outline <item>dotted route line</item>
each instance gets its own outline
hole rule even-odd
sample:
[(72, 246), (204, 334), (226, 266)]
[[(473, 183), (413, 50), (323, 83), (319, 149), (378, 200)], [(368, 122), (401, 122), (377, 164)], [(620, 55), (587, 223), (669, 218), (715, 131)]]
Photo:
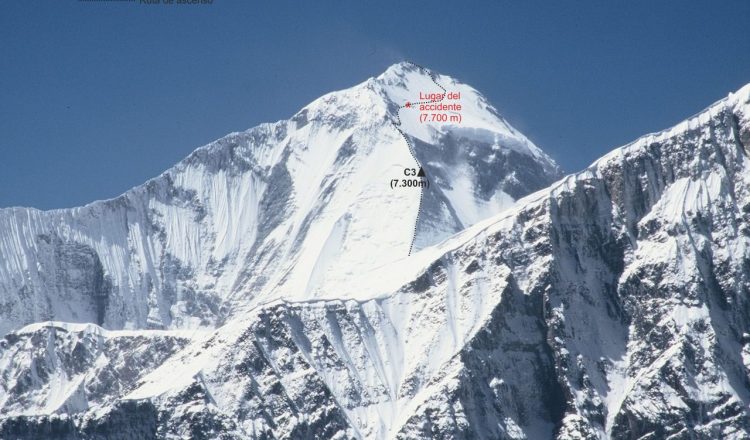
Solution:
[[(424, 104), (428, 104), (441, 102), (446, 96), (446, 89), (436, 81), (435, 76), (432, 72), (422, 66), (412, 62), (407, 61), (405, 62), (427, 73), (430, 77), (433, 83), (442, 90), (441, 98), (436, 100), (416, 102), (407, 102), (406, 104), (399, 106), (396, 112), (396, 120), (391, 120), (391, 122), (401, 135), (405, 142), (411, 155), (421, 170), (422, 166), (416, 156), (414, 148), (408, 137), (401, 128), (402, 123), (400, 115), (400, 111), (405, 108), (411, 108)], [(424, 188), (420, 186), (420, 197), (416, 221), (415, 220), (413, 235), (410, 246), (408, 255), (411, 256), (416, 238), (417, 228), (421, 214), (424, 195)]]
[(418, 208), (417, 217), (415, 222), (414, 225), (413, 237), (410, 246), (408, 256), (410, 256), (413, 250), (414, 244), (416, 237), (417, 229), (417, 225), (418, 225), (421, 213), (424, 194), (424, 190), (422, 187), (420, 190), (420, 198)]
[(410, 108), (413, 106), (419, 106), (417, 105), (436, 103), (443, 101), (447, 92), (445, 88), (436, 81), (434, 74), (425, 68), (421, 66), (410, 62), (406, 62), (426, 72), (430, 77), (433, 83), (442, 90), (442, 94), (440, 99), (427, 101), (415, 102), (407, 102), (406, 104), (399, 106), (396, 113), (396, 117), (397, 121), (393, 121), (394, 125), (401, 126), (402, 122), (400, 116), (400, 111), (404, 108)]

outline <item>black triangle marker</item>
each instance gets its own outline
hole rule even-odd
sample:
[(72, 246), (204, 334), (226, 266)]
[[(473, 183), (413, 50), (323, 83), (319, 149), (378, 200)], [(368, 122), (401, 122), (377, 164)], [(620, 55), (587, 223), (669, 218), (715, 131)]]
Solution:
[(419, 177), (426, 177), (426, 175), (423, 169), (420, 166), (420, 169), (417, 175)]

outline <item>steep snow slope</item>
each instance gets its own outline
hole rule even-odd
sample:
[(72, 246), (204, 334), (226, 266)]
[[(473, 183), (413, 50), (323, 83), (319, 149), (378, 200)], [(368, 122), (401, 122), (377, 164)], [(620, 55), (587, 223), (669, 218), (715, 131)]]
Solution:
[(190, 345), (138, 380), (114, 402), (66, 416), (12, 416), (1, 421), (0, 431), (7, 438), (28, 438), (42, 434), (52, 438), (186, 438), (463, 438), (558, 439), (750, 438), (750, 350), (749, 323), (750, 254), (750, 85), (668, 131), (649, 135), (602, 158), (587, 169), (527, 197), (509, 209), (415, 255), (370, 270), (312, 300), (276, 300), (257, 307)]
[[(235, 133), (199, 149), (162, 175), (114, 199), (77, 208), (44, 212), (25, 208), (0, 209), (0, 334), (33, 322), (52, 320), (95, 323), (110, 329), (215, 327), (237, 312), (277, 298), (296, 299), (311, 298), (339, 289), (355, 276), (408, 254), (410, 248), (421, 249), (505, 208), (517, 198), (550, 184), (560, 173), (552, 161), (512, 127), (471, 87), (408, 63), (401, 63), (353, 88), (324, 95), (287, 120)], [(461, 93), (465, 109), (462, 123), (419, 123), (417, 111), (398, 108), (423, 92), (441, 92), (438, 84), (449, 91)], [(419, 168), (406, 141), (413, 145), (413, 154), (424, 167), (431, 187), (391, 189), (390, 180), (404, 177), (404, 168)], [(398, 120), (404, 136), (395, 127)]]

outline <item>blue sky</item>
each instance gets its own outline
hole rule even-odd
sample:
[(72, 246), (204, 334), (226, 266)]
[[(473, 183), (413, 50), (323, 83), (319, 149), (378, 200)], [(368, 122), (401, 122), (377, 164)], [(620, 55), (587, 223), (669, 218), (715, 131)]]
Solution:
[(197, 147), (232, 131), (244, 130), (262, 122), (286, 118), (313, 99), (329, 91), (349, 87), (383, 71), (389, 65), (405, 58), (455, 77), (479, 89), (509, 120), (570, 172), (580, 170), (602, 154), (645, 133), (665, 128), (696, 112), (750, 81), (750, 2), (744, 0), (702, 1), (579, 1), (575, 2), (499, 1), (272, 1), (214, 0), (213, 4), (197, 6), (56, 0), (52, 1), (7, 1), (0, 5), (0, 206), (32, 206), (44, 209), (81, 205), (94, 200), (114, 197), (170, 167)]

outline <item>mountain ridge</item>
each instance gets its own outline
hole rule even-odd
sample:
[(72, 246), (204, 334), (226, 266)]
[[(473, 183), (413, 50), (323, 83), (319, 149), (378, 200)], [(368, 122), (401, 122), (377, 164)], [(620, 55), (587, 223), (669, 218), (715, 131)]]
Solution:
[[(672, 128), (643, 137), (602, 157), (588, 168), (520, 198), (514, 204), (443, 239), (436, 239), (412, 255), (380, 260), (338, 282), (295, 284), (281, 280), (275, 291), (204, 334), (181, 340), (179, 332), (152, 340), (143, 350), (103, 350), (91, 342), (89, 326), (62, 333), (59, 324), (30, 325), (0, 342), (0, 369), (11, 385), (0, 405), (9, 416), (0, 420), (2, 437), (21, 439), (42, 436), (61, 439), (118, 437), (123, 439), (204, 437), (209, 438), (554, 438), (559, 439), (750, 438), (750, 295), (750, 84)], [(466, 130), (416, 127), (410, 132), (432, 179), (458, 182), (445, 152)], [(493, 151), (478, 120), (472, 141), (461, 144), (471, 151)], [(411, 159), (390, 126), (392, 154), (399, 154), (398, 167)], [(163, 362), (148, 357), (150, 343), (174, 350)], [(350, 225), (339, 223), (322, 247), (338, 241)], [(315, 268), (329, 260), (343, 270), (334, 256), (316, 257)], [(393, 82), (426, 81), (407, 72)], [(106, 352), (108, 361), (98, 366), (87, 362)], [(138, 365), (139, 375), (121, 375), (128, 365)], [(485, 171), (470, 162), (458, 162), (460, 167)], [(404, 237), (395, 249), (405, 249), (410, 231)], [(174, 276), (189, 276), (178, 266)], [(303, 285), (305, 295), (294, 294)]]
[[(247, 303), (247, 293), (265, 289), (260, 295), (273, 295), (274, 285), (293, 283), (294, 295), (315, 295), (321, 285), (341, 277), (327, 268), (334, 264), (330, 250), (349, 241), (352, 249), (338, 260), (364, 267), (429, 244), (505, 207), (522, 193), (551, 181), (559, 172), (550, 158), (529, 157), (521, 169), (506, 160), (531, 143), (500, 119), (475, 90), (447, 77), (441, 77), (479, 102), (472, 112), (485, 137), (496, 124), (497, 135), (493, 144), (476, 141), (470, 135), (444, 124), (405, 122), (402, 135), (390, 125), (400, 101), (437, 74), (403, 62), (354, 87), (319, 97), (287, 120), (263, 124), (242, 132), (232, 133), (199, 148), (165, 172), (115, 198), (76, 208), (47, 211), (19, 208), (0, 209), (0, 253), (14, 256), (0, 267), (0, 302), (6, 306), (3, 330), (37, 320), (52, 319), (92, 321), (112, 328), (213, 327), (222, 322), (230, 311)], [(413, 166), (410, 157), (426, 156), (427, 152), (442, 154), (442, 161), (421, 160), (434, 186), (419, 196), (407, 190), (384, 190), (389, 178), (402, 177), (401, 169)], [(507, 191), (477, 172), (488, 175), (491, 168), (508, 177)], [(393, 221), (373, 225), (368, 209), (389, 215)], [(381, 246), (368, 245), (359, 253), (352, 247), (379, 241)], [(285, 268), (277, 262), (282, 255), (291, 262)], [(462, 150), (464, 145), (473, 145), (470, 158)], [(291, 267), (309, 267), (307, 276), (300, 270), (291, 271)], [(35, 309), (24, 309), (22, 304), (31, 300)], [(380, 208), (368, 208), (363, 201), (374, 202)], [(74, 272), (84, 274), (72, 280), (66, 274)], [(71, 305), (60, 304), (58, 298), (70, 299)]]

